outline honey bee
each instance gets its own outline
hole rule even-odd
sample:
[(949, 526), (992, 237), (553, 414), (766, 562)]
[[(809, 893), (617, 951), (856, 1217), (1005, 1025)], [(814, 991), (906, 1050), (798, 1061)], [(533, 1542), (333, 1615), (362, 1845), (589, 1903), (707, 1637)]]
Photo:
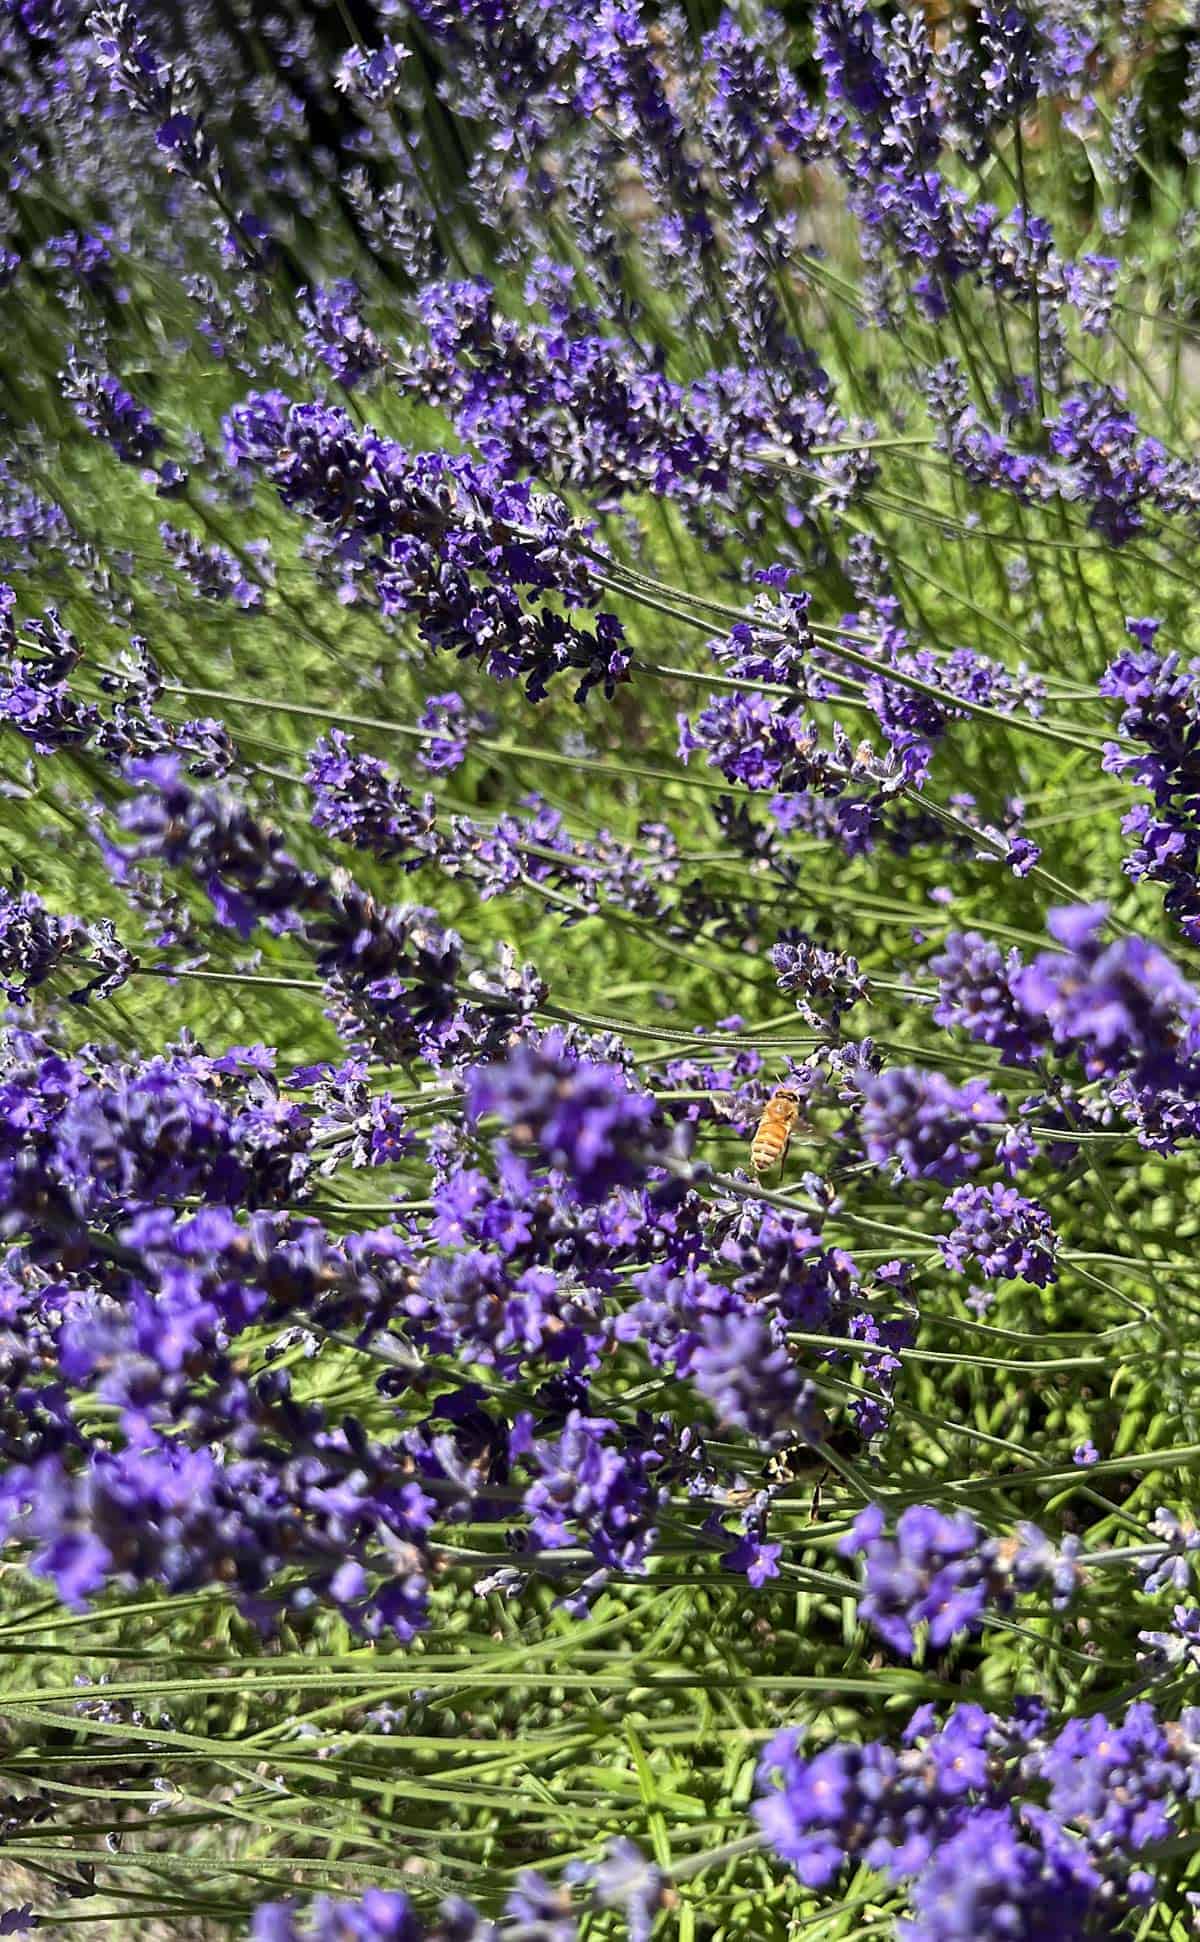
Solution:
[(813, 1453), (809, 1445), (798, 1442), (769, 1457), (764, 1467), (763, 1477), (767, 1485), (779, 1490), (796, 1483), (812, 1482), (812, 1490), (809, 1515), (811, 1522), (818, 1522), (821, 1516), (823, 1487), (829, 1473), (828, 1466), (819, 1460), (814, 1462)]
[(752, 1140), (750, 1158), (753, 1170), (760, 1173), (782, 1164), (786, 1156), (792, 1135), (799, 1118), (799, 1102), (797, 1092), (788, 1088), (777, 1088), (765, 1106)]

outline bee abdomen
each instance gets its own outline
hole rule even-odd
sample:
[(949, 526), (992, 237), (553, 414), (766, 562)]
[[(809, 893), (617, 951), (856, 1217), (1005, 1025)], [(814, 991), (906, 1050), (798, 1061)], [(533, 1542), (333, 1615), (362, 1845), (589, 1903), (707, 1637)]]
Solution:
[(789, 1134), (783, 1128), (760, 1127), (753, 1140), (751, 1150), (751, 1164), (755, 1171), (770, 1170), (784, 1157), (789, 1141)]
[(787, 1088), (780, 1088), (769, 1098), (752, 1140), (750, 1157), (752, 1169), (759, 1172), (767, 1170), (780, 1163), (786, 1155), (792, 1132), (798, 1120), (798, 1101), (795, 1093)]

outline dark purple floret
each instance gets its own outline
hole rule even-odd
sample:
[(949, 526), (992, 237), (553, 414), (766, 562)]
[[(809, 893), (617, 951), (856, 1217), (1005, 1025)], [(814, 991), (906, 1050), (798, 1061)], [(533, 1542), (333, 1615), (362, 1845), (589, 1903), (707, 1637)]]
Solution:
[(0, 887), (0, 988), (11, 1003), (21, 1006), (29, 1003), (30, 993), (66, 965), (76, 974), (85, 973), (85, 980), (68, 994), (79, 1005), (113, 995), (135, 970), (137, 961), (120, 942), (107, 919), (88, 924), (75, 917), (54, 915), (33, 892), (12, 892)]
[(898, 770), (893, 775), (866, 750), (855, 750), (843, 730), (835, 727), (829, 745), (823, 744), (816, 726), (802, 711), (792, 710), (767, 693), (751, 689), (715, 700), (694, 718), (679, 715), (679, 754), (685, 762), (696, 749), (706, 752), (710, 766), (719, 768), (729, 781), (746, 789), (792, 793), (809, 792), (818, 797), (838, 797), (855, 781), (886, 790), (896, 790), (903, 780)]
[(722, 1427), (741, 1430), (766, 1448), (797, 1440), (820, 1444), (828, 1427), (813, 1384), (804, 1377), (784, 1342), (778, 1339), (763, 1316), (747, 1309), (739, 1313), (706, 1314), (700, 1318), (695, 1349), (691, 1357), (691, 1376), (698, 1391), (709, 1401)]
[(954, 116), (969, 134), (976, 159), (984, 158), (992, 132), (1023, 112), (1039, 91), (1038, 44), (1032, 11), (1019, 4), (982, 4), (974, 21), (975, 34), (953, 40), (943, 61), (954, 93)]
[(344, 731), (334, 728), (311, 749), (306, 777), (313, 794), (313, 827), (410, 871), (419, 867), (423, 860), (438, 853), (435, 800), (429, 793), (418, 802), (390, 773), (378, 758), (356, 751)]
[(187, 579), (201, 598), (212, 600), (229, 600), (244, 612), (262, 607), (264, 583), (270, 584), (271, 575), (267, 542), (252, 543), (244, 550), (251, 556), (243, 562), (219, 543), (205, 545), (195, 534), (163, 522), (159, 529), (164, 548), (176, 567)]
[(1071, 1721), (1056, 1735), (1039, 1703), (1019, 1700), (1007, 1720), (972, 1704), (958, 1706), (939, 1728), (932, 1705), (917, 1708), (897, 1749), (881, 1742), (829, 1745), (806, 1757), (800, 1733), (788, 1728), (767, 1745), (759, 1765), (760, 1794), (753, 1811), (766, 1840), (808, 1886), (823, 1886), (845, 1867), (863, 1863), (906, 1888), (913, 1919), (899, 1921), (897, 1932), (908, 1942), (1074, 1942), (1118, 1932), (1125, 1914), (1150, 1902), (1156, 1884), (1138, 1858), (1173, 1833), (1179, 1804), (1196, 1794), (1200, 1775), (1199, 1715), (1193, 1708), (1168, 1721), (1147, 1704), (1132, 1705), (1120, 1723), (1100, 1715)]
[(853, 956), (818, 944), (802, 932), (794, 930), (783, 934), (770, 953), (780, 990), (796, 996), (797, 1008), (808, 1021), (820, 1027), (825, 1023), (822, 1008), (831, 1026), (836, 1029), (844, 1012), (869, 996), (868, 982)]
[(1084, 1849), (1066, 1839), (1033, 1841), (1007, 1806), (974, 1813), (938, 1849), (929, 1867), (918, 1877), (912, 1892), (913, 1918), (896, 1925), (901, 1942), (982, 1942), (982, 1938), (1012, 1938), (1014, 1942), (1079, 1942), (1103, 1932), (1095, 1923), (1104, 1877)]
[[(227, 449), (238, 464), (261, 467), (288, 507), (306, 510), (334, 532), (335, 549), (356, 564), (366, 555), (384, 613), (412, 613), (428, 646), (476, 659), (495, 679), (523, 679), (531, 699), (543, 699), (553, 674), (571, 668), (579, 675), (579, 700), (599, 684), (609, 696), (627, 676), (629, 657), (617, 616), (601, 609), (590, 632), (576, 623), (574, 612), (597, 605), (601, 594), (577, 544), (578, 530), (563, 503), (486, 466), (438, 452), (417, 454), (357, 424), (340, 408), (317, 404), (291, 404), (277, 393), (251, 394), (226, 420)], [(557, 605), (536, 604), (550, 595)]]
[(991, 430), (982, 420), (978, 406), (973, 401), (962, 369), (952, 357), (931, 369), (926, 379), (926, 395), (941, 449), (947, 452), (971, 483), (1005, 490), (1024, 503), (1049, 499), (1055, 490), (1051, 466), (1041, 457), (1021, 451), (1004, 435)]
[(429, 739), (419, 752), (417, 758), (421, 765), (432, 773), (449, 772), (460, 766), (466, 756), (472, 731), (478, 732), (480, 725), (456, 691), (428, 697), (417, 725), (428, 733)]
[(1183, 461), (1172, 459), (1158, 439), (1143, 434), (1121, 391), (1101, 385), (1085, 384), (1063, 401), (1057, 420), (1049, 426), (1049, 440), (1052, 451), (1066, 462), (1065, 493), (1089, 504), (1088, 524), (1102, 533), (1114, 546), (1120, 546), (1145, 526), (1145, 506), (1173, 513), (1187, 497), (1187, 471)]
[(1169, 1084), (1189, 1075), (1195, 1060), (1194, 1040), (1200, 1016), (1196, 991), (1163, 950), (1142, 937), (1122, 936), (1105, 945), (1102, 935), (1108, 905), (1064, 907), (1051, 912), (1047, 926), (1061, 949), (1040, 955), (1014, 977), (1012, 989), (1025, 1014), (1060, 1047), (1078, 1051), (1089, 1077), (1132, 1075), (1138, 1084)]
[(113, 259), (108, 244), (113, 232), (107, 225), (100, 225), (97, 233), (67, 230), (52, 238), (44, 246), (44, 258), (63, 279), (66, 285), (77, 284), (94, 293), (111, 289)]
[[(219, 1461), (209, 1449), (190, 1449), (177, 1440), (148, 1440), (144, 1431), (139, 1446), (115, 1454), (96, 1448), (84, 1468), (69, 1470), (57, 1457), (10, 1468), (0, 1489), (0, 1522), (8, 1534), (35, 1544), (31, 1568), (52, 1579), (65, 1603), (83, 1606), (107, 1583), (161, 1584), (171, 1591), (189, 1591), (214, 1582), (231, 1583), (250, 1607), (261, 1600), (285, 1562), (305, 1568), (311, 1587), (345, 1608), (347, 1616), (368, 1633), (387, 1628), (407, 1640), (424, 1621), (425, 1583), (421, 1542), (429, 1528), (433, 1506), (416, 1485), (403, 1481), (380, 1460), (374, 1478), (355, 1481), (357, 1459), (341, 1433), (322, 1432), (289, 1458), (267, 1445), (258, 1455)], [(357, 1553), (381, 1572), (390, 1558), (395, 1574), (372, 1593)]]
[(56, 917), (31, 891), (16, 894), (0, 889), (0, 977), (6, 997), (13, 1003), (27, 1004), (30, 990), (43, 983), (77, 947), (82, 928), (75, 919)]
[(405, 60), (410, 58), (410, 50), (386, 39), (380, 45), (370, 48), (357, 45), (349, 48), (344, 56), (337, 74), (336, 85), (345, 92), (358, 93), (372, 103), (386, 102), (396, 93)]
[(548, 1439), (517, 1438), (513, 1450), (536, 1475), (524, 1493), (523, 1506), (530, 1517), (530, 1534), (536, 1545), (552, 1550), (568, 1546), (582, 1536), (602, 1570), (639, 1571), (655, 1537), (655, 1522), (666, 1494), (653, 1477), (660, 1461), (655, 1452), (622, 1435), (614, 1421), (571, 1411), (560, 1437)]
[(187, 867), (203, 886), (212, 903), (218, 922), (248, 937), (260, 920), (277, 930), (296, 929), (301, 915), (319, 901), (319, 879), (293, 862), (276, 835), (224, 789), (196, 791), (187, 780), (175, 755), (130, 762), (126, 779), (140, 791), (120, 808), (119, 823), (126, 841), (114, 855), (128, 864), (157, 859), (172, 868)]
[(456, 1896), (442, 1902), (439, 1912), (427, 1921), (422, 1919), (406, 1895), (391, 1890), (367, 1889), (356, 1902), (319, 1895), (303, 1912), (290, 1902), (261, 1904), (255, 1912), (249, 1933), (249, 1942), (503, 1942), (506, 1935), (522, 1942), (574, 1942), (575, 1930), (564, 1895), (529, 1870), (506, 1904), (506, 1919), (500, 1925), (482, 1916), (473, 1905)]
[[(130, 763), (126, 774), (142, 791), (122, 807), (119, 818), (123, 833), (133, 841), (110, 848), (110, 861), (119, 879), (132, 865), (151, 859), (187, 869), (211, 900), (218, 921), (247, 938), (260, 921), (276, 932), (295, 932), (309, 948), (326, 985), (331, 1018), (346, 1044), (404, 1064), (420, 1056), (437, 1064), (504, 1043), (545, 995), (534, 971), (501, 952), (496, 970), (467, 977), (460, 938), (424, 906), (379, 905), (360, 885), (339, 873), (330, 879), (297, 866), (274, 831), (226, 789), (194, 790), (184, 778), (177, 757)], [(342, 755), (332, 745), (327, 759), (340, 770)]]
[(98, 731), (100, 719), (96, 704), (79, 699), (70, 685), (83, 653), (74, 634), (62, 623), (57, 608), (48, 606), (40, 620), (26, 620), (19, 631), (15, 615), (16, 597), (11, 587), (0, 582), (0, 717), (27, 739), (38, 753), (47, 756), (56, 750), (85, 743)]
[(97, 8), (90, 18), (97, 65), (106, 76), (113, 95), (153, 129), (155, 144), (169, 167), (180, 171), (196, 182), (212, 182), (214, 171), (214, 153), (210, 136), (204, 128), (192, 78), (184, 68), (173, 66), (143, 29), (133, 9), (122, 0), (120, 4)]
[(766, 1542), (766, 1517), (747, 1513), (743, 1533), (733, 1548), (722, 1553), (720, 1561), (723, 1569), (743, 1574), (751, 1588), (761, 1589), (764, 1584), (780, 1575), (779, 1561), (783, 1553), (783, 1544)]
[(372, 377), (383, 363), (384, 354), (378, 339), (365, 321), (362, 311), (362, 293), (351, 279), (340, 279), (327, 286), (316, 286), (306, 294), (300, 305), (300, 316), (306, 327), (306, 340), (334, 379), (348, 392)]
[(1105, 747), (1104, 768), (1151, 792), (1153, 805), (1137, 804), (1122, 823), (1125, 834), (1138, 839), (1125, 861), (1125, 870), (1135, 881), (1148, 880), (1166, 885), (1165, 906), (1177, 919), (1190, 942), (1200, 938), (1200, 832), (1195, 805), (1200, 794), (1200, 661), (1184, 662), (1177, 653), (1160, 654), (1154, 643), (1161, 624), (1158, 620), (1127, 618), (1126, 627), (1137, 646), (1123, 650), (1109, 665), (1100, 681), (1100, 692), (1121, 702), (1120, 731), (1141, 746), (1132, 750), (1115, 743)]
[[(516, 323), (501, 312), (493, 286), (480, 280), (431, 285), (419, 300), (429, 342), (409, 349), (402, 382), (415, 397), (441, 401), (452, 413), (457, 432), (506, 474), (534, 473), (559, 485), (581, 487), (606, 506), (643, 490), (674, 500), (697, 522), (711, 520), (714, 501), (724, 507), (741, 492), (759, 493), (766, 481), (756, 453), (767, 442), (799, 453), (842, 429), (822, 374), (791, 345), (774, 345), (774, 362), (794, 366), (768, 387), (754, 371), (719, 368), (685, 385), (668, 379), (656, 361), (620, 335), (598, 333), (594, 313), (578, 304), (549, 297), (552, 324)], [(735, 310), (739, 292), (730, 287), (726, 298)]]

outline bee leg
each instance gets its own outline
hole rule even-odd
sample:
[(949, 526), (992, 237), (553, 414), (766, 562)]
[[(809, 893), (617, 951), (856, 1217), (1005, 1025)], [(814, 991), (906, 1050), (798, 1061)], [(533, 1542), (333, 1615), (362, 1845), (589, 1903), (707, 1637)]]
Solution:
[(820, 1521), (823, 1485), (828, 1471), (823, 1469), (818, 1475), (814, 1485), (810, 1506), (810, 1514), (809, 1521), (815, 1523)]

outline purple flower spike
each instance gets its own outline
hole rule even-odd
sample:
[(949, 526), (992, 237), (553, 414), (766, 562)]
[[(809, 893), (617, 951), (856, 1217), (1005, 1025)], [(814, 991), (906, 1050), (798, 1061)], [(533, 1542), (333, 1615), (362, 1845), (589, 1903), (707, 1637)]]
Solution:
[(576, 1195), (585, 1204), (596, 1204), (618, 1188), (640, 1184), (656, 1160), (661, 1143), (654, 1102), (648, 1095), (631, 1090), (621, 1069), (571, 1056), (561, 1033), (548, 1032), (537, 1046), (519, 1047), (504, 1064), (474, 1068), (467, 1076), (469, 1118), (475, 1123), (487, 1116), (499, 1117), (515, 1146), (533, 1144), (548, 1163), (566, 1174)]

